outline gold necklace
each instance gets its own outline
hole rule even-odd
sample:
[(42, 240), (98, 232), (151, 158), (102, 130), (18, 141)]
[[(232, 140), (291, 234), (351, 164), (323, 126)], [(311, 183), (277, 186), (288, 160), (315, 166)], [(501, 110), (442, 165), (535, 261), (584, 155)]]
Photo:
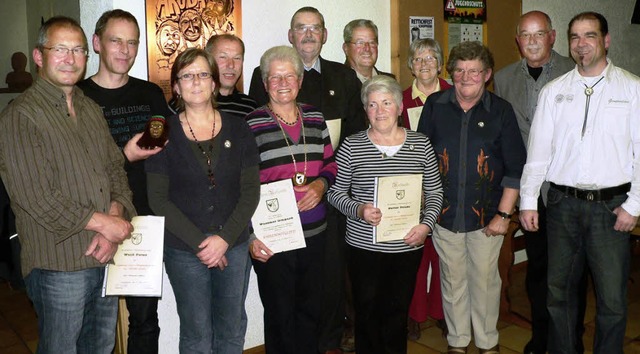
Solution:
[(187, 116), (187, 112), (185, 109), (184, 114), (187, 124), (190, 132), (199, 149), (206, 158), (207, 168), (208, 177), (212, 186), (215, 187), (215, 180), (213, 171), (212, 166), (213, 144), (213, 140), (215, 136), (216, 119), (215, 118), (215, 110), (214, 112), (212, 133), (211, 140), (209, 144), (209, 153), (207, 153), (198, 140), (195, 135), (193, 131)]
[[(297, 113), (297, 118), (294, 126), (299, 120), (301, 125), (302, 137), (304, 149), (304, 172), (298, 172), (296, 159), (294, 154), (289, 143), (284, 129), (280, 123), (280, 119), (276, 119), (276, 123), (277, 123), (281, 131), (286, 144), (290, 152), (292, 159), (294, 167), (295, 172), (292, 178), (293, 186), (301, 186), (306, 184), (307, 178), (306, 176), (307, 172), (307, 149), (306, 142), (305, 129), (302, 117), (299, 109), (296, 109)], [(277, 116), (277, 114), (271, 109), (270, 105), (267, 105), (270, 112)]]

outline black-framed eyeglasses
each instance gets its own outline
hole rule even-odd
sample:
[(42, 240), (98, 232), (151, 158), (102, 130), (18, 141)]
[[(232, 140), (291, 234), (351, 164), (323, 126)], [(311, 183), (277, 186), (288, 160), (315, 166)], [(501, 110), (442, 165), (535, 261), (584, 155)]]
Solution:
[(196, 74), (192, 73), (185, 73), (181, 75), (178, 75), (178, 79), (185, 81), (192, 81), (194, 80), (196, 76), (201, 80), (205, 80), (211, 78), (212, 78), (212, 74), (208, 72), (201, 72)]

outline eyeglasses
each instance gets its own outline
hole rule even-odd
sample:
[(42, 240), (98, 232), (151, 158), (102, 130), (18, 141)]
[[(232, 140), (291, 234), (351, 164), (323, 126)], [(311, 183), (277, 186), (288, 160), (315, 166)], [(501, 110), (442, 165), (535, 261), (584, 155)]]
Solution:
[(211, 78), (212, 78), (212, 74), (208, 72), (201, 72), (196, 74), (192, 73), (187, 73), (180, 75), (178, 75), (178, 79), (185, 81), (190, 81), (194, 80), (196, 76), (201, 80), (205, 80)]
[(348, 42), (353, 45), (357, 48), (362, 48), (368, 45), (371, 48), (377, 48), (378, 46), (378, 42), (374, 40), (369, 41), (365, 41), (359, 40), (355, 42)]
[(293, 74), (288, 74), (286, 75), (273, 75), (268, 77), (267, 79), (270, 84), (278, 84), (283, 80), (287, 82), (287, 83), (291, 83), (295, 82), (298, 78), (299, 77)]
[(481, 73), (485, 71), (483, 68), (482, 70), (476, 69), (471, 69), (467, 70), (459, 68), (455, 68), (453, 71), (454, 76), (458, 78), (464, 77), (465, 72), (470, 78), (474, 79), (478, 78)]
[(421, 57), (416, 57), (412, 58), (412, 63), (418, 65), (425, 63), (423, 64), (428, 64), (437, 63), (437, 59), (435, 57), (428, 55), (429, 56)]
[(518, 37), (522, 40), (528, 40), (532, 38), (536, 40), (539, 40), (544, 38), (550, 31), (537, 31), (539, 32), (530, 33), (526, 33), (526, 32), (518, 34)]
[(293, 29), (296, 33), (303, 34), (309, 31), (312, 33), (317, 34), (321, 33), (323, 29), (323, 26), (319, 25), (298, 25), (293, 28)]
[(54, 57), (59, 58), (66, 58), (70, 52), (73, 53), (74, 57), (88, 56), (88, 50), (82, 47), (69, 48), (62, 46), (55, 46), (53, 47), (41, 47), (45, 50), (50, 50)]

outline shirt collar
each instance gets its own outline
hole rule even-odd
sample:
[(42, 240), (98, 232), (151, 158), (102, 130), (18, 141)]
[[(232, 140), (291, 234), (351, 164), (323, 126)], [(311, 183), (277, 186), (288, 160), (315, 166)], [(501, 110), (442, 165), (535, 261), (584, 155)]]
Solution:
[[(359, 73), (359, 72), (352, 68), (355, 72), (359, 80), (363, 83), (367, 80), (370, 78), (367, 78), (363, 75)], [(372, 70), (372, 77), (379, 75), (379, 74), (375, 67)]]
[[(436, 102), (443, 104), (451, 103), (458, 107), (460, 107), (455, 94), (455, 86), (451, 89), (443, 91), (443, 94), (438, 98)], [(478, 106), (482, 106), (487, 112), (490, 112), (491, 106), (491, 97), (488, 91), (485, 89), (480, 99), (474, 107)]]
[(305, 71), (308, 71), (312, 69), (316, 70), (319, 73), (321, 73), (320, 57), (318, 57), (312, 66), (308, 67), (305, 64), (304, 67)]
[[(412, 99), (420, 98), (421, 102), (426, 102), (427, 96), (426, 94), (425, 94), (417, 88), (417, 81), (415, 78), (413, 81), (411, 95)], [(436, 88), (434, 92), (437, 92), (441, 90), (440, 81), (441, 80), (437, 79), (437, 84)]]
[[(46, 80), (39, 76), (38, 76), (34, 84), (37, 90), (41, 92), (45, 97), (53, 101), (62, 100), (66, 102), (66, 95), (64, 91), (58, 87)], [(74, 86), (72, 90), (72, 97), (75, 98), (84, 96), (83, 91), (76, 86)]]
[[(609, 58), (606, 58), (607, 64), (607, 65), (603, 71), (597, 76), (604, 76), (604, 81), (608, 83), (609, 84), (612, 79), (611, 71), (613, 67), (613, 64)], [(571, 79), (572, 83), (580, 82), (581, 83), (583, 82), (582, 75), (578, 72), (577, 65), (571, 73), (573, 75)]]

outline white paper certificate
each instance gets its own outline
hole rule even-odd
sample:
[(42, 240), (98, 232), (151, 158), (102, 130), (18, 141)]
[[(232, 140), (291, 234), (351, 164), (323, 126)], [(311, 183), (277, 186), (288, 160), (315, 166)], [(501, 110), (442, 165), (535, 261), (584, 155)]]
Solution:
[(265, 244), (272, 252), (277, 253), (306, 247), (305, 241), (292, 183), (290, 179), (279, 181), (261, 185), (260, 202), (251, 220), (254, 232), (257, 238)]
[(135, 216), (131, 222), (134, 228), (130, 238), (125, 240), (119, 247), (113, 259), (114, 264), (107, 265), (103, 291), (103, 296), (108, 295), (162, 297), (162, 274), (164, 235), (164, 217), (156, 216)]
[(374, 243), (393, 241), (403, 239), (410, 230), (420, 222), (420, 211), (422, 195), (422, 174), (412, 174), (410, 175), (404, 175), (384, 177), (376, 177), (375, 182), (375, 186), (374, 205), (381, 210), (382, 217), (380, 222), (377, 226), (373, 228), (373, 239)]

